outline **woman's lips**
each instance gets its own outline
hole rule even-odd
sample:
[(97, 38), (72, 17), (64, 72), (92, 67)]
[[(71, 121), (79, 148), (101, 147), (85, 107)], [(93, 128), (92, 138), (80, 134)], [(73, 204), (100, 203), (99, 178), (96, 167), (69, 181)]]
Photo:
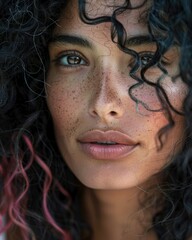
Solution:
[(117, 160), (126, 156), (130, 154), (135, 147), (139, 144), (134, 141), (127, 135), (121, 132), (117, 131), (110, 130), (110, 131), (93, 130), (87, 132), (83, 134), (78, 138), (78, 142), (79, 142), (84, 153), (95, 159), (102, 160)]

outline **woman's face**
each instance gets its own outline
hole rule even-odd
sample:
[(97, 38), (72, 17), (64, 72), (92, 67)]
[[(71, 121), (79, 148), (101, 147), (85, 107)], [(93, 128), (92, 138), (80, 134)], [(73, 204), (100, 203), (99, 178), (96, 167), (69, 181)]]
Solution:
[[(77, 178), (85, 185), (91, 188), (102, 189), (119, 189), (135, 187), (143, 184), (163, 168), (175, 153), (181, 148), (184, 131), (184, 121), (183, 117), (172, 112), (172, 116), (176, 125), (167, 133), (165, 142), (161, 150), (157, 151), (157, 134), (160, 129), (169, 123), (163, 110), (151, 111), (146, 109), (158, 110), (162, 108), (154, 88), (145, 83), (133, 89), (131, 95), (147, 105), (145, 106), (132, 100), (128, 92), (131, 86), (137, 83), (129, 74), (134, 62), (134, 57), (119, 50), (117, 46), (111, 41), (111, 23), (105, 23), (90, 25), (84, 23), (79, 19), (77, 1), (73, 0), (68, 6), (63, 13), (53, 35), (53, 39), (49, 46), (50, 60), (50, 66), (47, 79), (47, 102), (53, 121), (57, 144), (65, 161)], [(117, 17), (124, 26), (128, 36), (127, 46), (138, 53), (141, 58), (142, 66), (147, 63), (156, 50), (156, 45), (148, 39), (148, 30), (144, 18), (140, 22), (140, 16), (145, 12), (147, 5), (137, 10), (127, 11)], [(172, 47), (162, 59), (162, 64), (170, 74), (161, 81), (161, 85), (167, 94), (172, 105), (178, 110), (182, 110), (182, 102), (185, 96), (186, 88), (180, 79), (174, 81), (169, 77), (178, 71), (179, 51), (176, 47)], [(110, 6), (106, 6), (106, 1), (90, 1), (85, 10), (90, 18), (112, 13), (114, 1), (108, 1)], [(150, 81), (156, 81), (163, 73), (156, 67), (154, 67), (145, 74)], [(132, 1), (137, 4), (142, 1)], [(119, 5), (122, 1), (116, 1)]]

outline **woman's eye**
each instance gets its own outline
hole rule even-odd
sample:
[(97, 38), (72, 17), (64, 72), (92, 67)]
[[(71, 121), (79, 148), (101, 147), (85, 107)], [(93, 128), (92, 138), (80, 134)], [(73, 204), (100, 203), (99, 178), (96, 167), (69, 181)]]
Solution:
[(137, 67), (141, 68), (144, 67), (151, 62), (151, 61), (153, 57), (153, 53), (144, 52), (140, 52), (139, 54), (138, 52), (139, 62), (137, 62), (138, 60), (137, 58), (137, 61), (135, 57), (133, 61), (132, 59), (129, 65), (131, 67), (139, 66)]
[[(154, 55), (151, 53), (147, 53), (149, 54), (142, 55), (140, 56), (141, 66), (143, 66), (143, 67), (150, 63)], [(168, 60), (164, 57), (162, 57), (162, 58), (159, 63), (159, 64), (163, 65), (164, 66), (168, 65), (170, 64)], [(157, 63), (153, 66), (156, 66), (158, 63)]]
[(153, 56), (151, 55), (144, 55), (140, 57), (140, 59), (142, 66), (147, 66), (145, 65), (149, 64), (152, 59)]
[(74, 56), (69, 55), (67, 56), (60, 57), (62, 58), (60, 60), (61, 64), (66, 65), (80, 65), (85, 64), (85, 62), (81, 57), (77, 56), (74, 55)]
[(60, 65), (66, 67), (77, 67), (83, 65), (87, 65), (87, 61), (84, 60), (83, 57), (82, 57), (75, 53), (74, 54), (70, 53), (71, 54), (64, 54), (56, 59), (55, 62)]

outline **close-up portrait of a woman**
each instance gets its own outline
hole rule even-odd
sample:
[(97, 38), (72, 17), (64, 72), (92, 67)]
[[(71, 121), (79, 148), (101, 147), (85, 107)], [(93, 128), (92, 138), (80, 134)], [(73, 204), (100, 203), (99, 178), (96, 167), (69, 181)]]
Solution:
[(0, 240), (180, 240), (192, 240), (192, 2), (188, 0), (32, 0), (0, 0)]

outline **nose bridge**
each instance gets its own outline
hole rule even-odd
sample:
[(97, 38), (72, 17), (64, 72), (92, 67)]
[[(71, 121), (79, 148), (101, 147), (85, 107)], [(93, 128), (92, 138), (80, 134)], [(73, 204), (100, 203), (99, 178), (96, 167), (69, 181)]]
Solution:
[(90, 110), (91, 115), (99, 117), (106, 120), (112, 117), (119, 118), (123, 113), (123, 109), (121, 95), (120, 80), (119, 82), (121, 76), (119, 76), (114, 68), (112, 71), (112, 67), (108, 65), (102, 65), (102, 66), (98, 72), (97, 71), (97, 76), (95, 80), (96, 81), (94, 85), (94, 93), (92, 96), (92, 98)]
[(111, 55), (107, 56), (102, 56), (101, 59), (98, 59), (99, 65), (98, 75), (98, 79), (96, 80), (98, 84), (98, 89), (97, 93), (98, 97), (104, 100), (109, 103), (115, 101), (115, 97), (119, 96), (118, 95), (118, 79), (120, 80), (121, 77), (119, 72), (118, 71), (116, 62), (114, 62), (115, 57), (114, 59)]
[(115, 102), (118, 97), (118, 86), (117, 79), (114, 79), (116, 74), (113, 71), (113, 75), (112, 72), (110, 69), (103, 69), (100, 75), (99, 83), (98, 87), (97, 96), (98, 100), (104, 101), (107, 105), (107, 103), (109, 104)]

